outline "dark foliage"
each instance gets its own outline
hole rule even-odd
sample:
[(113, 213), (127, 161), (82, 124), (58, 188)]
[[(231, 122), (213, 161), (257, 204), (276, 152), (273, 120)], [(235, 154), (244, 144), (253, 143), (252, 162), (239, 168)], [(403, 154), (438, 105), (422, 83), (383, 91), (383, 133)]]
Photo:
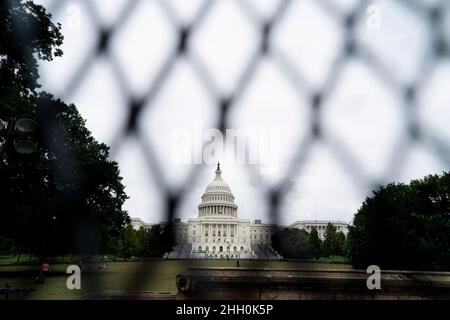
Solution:
[(51, 60), (62, 53), (59, 47), (63, 41), (59, 25), (53, 24), (50, 16), (43, 7), (28, 1), (13, 0), (0, 2), (0, 118), (5, 119), (26, 117), (34, 119), (38, 123), (37, 150), (31, 155), (20, 155), (9, 146), (0, 156), (0, 178), (1, 212), (0, 237), (7, 239), (16, 252), (26, 252), (42, 256), (70, 253), (96, 253), (104, 250), (110, 238), (120, 234), (129, 221), (128, 214), (121, 208), (126, 198), (117, 163), (108, 160), (110, 147), (96, 141), (86, 127), (85, 122), (73, 104), (68, 105), (44, 92), (38, 92), (38, 59)]
[(414, 180), (409, 184), (391, 184), (377, 188), (372, 197), (367, 198), (355, 216), (353, 224), (350, 228), (349, 239), (349, 253), (355, 267), (364, 267), (375, 264), (385, 269), (423, 269), (450, 270), (450, 173), (444, 173), (440, 175), (430, 175), (421, 180)]

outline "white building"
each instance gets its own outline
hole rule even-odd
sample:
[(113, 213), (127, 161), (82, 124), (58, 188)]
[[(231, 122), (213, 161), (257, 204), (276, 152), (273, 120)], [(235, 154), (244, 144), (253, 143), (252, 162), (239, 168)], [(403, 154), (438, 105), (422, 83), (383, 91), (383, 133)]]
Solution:
[(348, 233), (348, 224), (344, 222), (340, 221), (329, 221), (313, 220), (310, 220), (306, 221), (297, 221), (288, 226), (290, 228), (296, 228), (305, 230), (309, 233), (314, 227), (318, 232), (319, 237), (322, 241), (325, 237), (325, 232), (326, 228), (329, 223), (333, 225), (336, 229), (337, 232), (343, 232), (346, 236)]
[[(235, 203), (235, 198), (228, 184), (222, 178), (219, 163), (213, 181), (209, 183), (201, 198), (201, 202), (198, 206), (198, 217), (193, 219), (189, 219), (187, 225), (187, 243), (192, 244), (191, 257), (196, 258), (257, 258), (251, 247), (251, 227), (250, 220), (242, 219), (238, 218), (237, 211), (238, 207)], [(177, 243), (184, 243), (186, 239), (184, 229), (179, 233), (176, 228), (175, 238)]]
[[(323, 240), (325, 229), (328, 223), (334, 224), (339, 231), (343, 231), (346, 235), (348, 226), (345, 222), (335, 221), (298, 221), (288, 226), (278, 226), (271, 224), (265, 224), (258, 220), (253, 223), (246, 219), (240, 219), (237, 214), (238, 207), (235, 202), (235, 198), (228, 184), (222, 178), (219, 163), (213, 181), (209, 183), (201, 197), (201, 202), (198, 206), (198, 217), (184, 222), (177, 218), (174, 222), (174, 229), (176, 246), (173, 252), (169, 254), (169, 258), (206, 258), (229, 259), (248, 259), (259, 258), (274, 259), (281, 258), (271, 247), (271, 237), (278, 229), (286, 227), (304, 229), (309, 232), (314, 226), (318, 231), (319, 235)], [(140, 219), (132, 219), (131, 223), (136, 230), (142, 227), (149, 229), (152, 225), (146, 224)]]

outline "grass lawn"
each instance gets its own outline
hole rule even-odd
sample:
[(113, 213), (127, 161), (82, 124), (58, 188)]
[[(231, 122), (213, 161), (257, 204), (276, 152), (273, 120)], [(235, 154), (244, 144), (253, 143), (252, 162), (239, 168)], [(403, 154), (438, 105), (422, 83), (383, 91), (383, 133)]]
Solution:
[[(68, 263), (63, 263), (51, 265), (51, 273), (47, 278), (45, 284), (36, 286), (33, 282), (34, 277), (39, 271), (39, 265), (0, 265), (0, 286), (6, 283), (13, 287), (32, 287), (37, 290), (28, 294), (25, 299), (77, 299), (90, 292), (117, 291), (133, 292), (142, 291), (176, 292), (176, 275), (191, 266), (220, 267), (234, 267), (237, 263), (233, 260), (155, 260), (140, 262), (108, 262), (106, 269), (99, 270), (100, 263), (87, 264), (83, 265), (81, 277), (82, 290), (68, 290), (66, 286), (67, 275), (66, 270)], [(281, 268), (322, 269), (352, 269), (349, 264), (313, 263), (281, 261), (241, 260), (240, 267), (272, 268), (277, 269)]]

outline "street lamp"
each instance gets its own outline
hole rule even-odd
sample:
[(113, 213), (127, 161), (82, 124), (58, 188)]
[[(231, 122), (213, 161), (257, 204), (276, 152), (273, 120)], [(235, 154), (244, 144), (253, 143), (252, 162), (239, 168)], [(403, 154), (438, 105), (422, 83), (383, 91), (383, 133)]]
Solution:
[(35, 121), (31, 119), (27, 118), (22, 118), (18, 120), (12, 117), (8, 123), (0, 119), (0, 134), (7, 129), (6, 137), (0, 136), (0, 154), (2, 154), (8, 147), (11, 142), (14, 147), (15, 151), (21, 154), (30, 154), (34, 152), (36, 148), (36, 142), (34, 136), (37, 130), (37, 125)]
[[(6, 145), (6, 141), (4, 137), (0, 136), (0, 153), (1, 155)], [(6, 129), (7, 129), (8, 124), (2, 120), (0, 118), (0, 132)]]
[(14, 147), (17, 152), (21, 154), (30, 154), (34, 152), (36, 148), (36, 143), (33, 137), (37, 129), (37, 125), (35, 121), (31, 119), (27, 118), (23, 118), (16, 121), (15, 125), (15, 129), (16, 137), (14, 141)]

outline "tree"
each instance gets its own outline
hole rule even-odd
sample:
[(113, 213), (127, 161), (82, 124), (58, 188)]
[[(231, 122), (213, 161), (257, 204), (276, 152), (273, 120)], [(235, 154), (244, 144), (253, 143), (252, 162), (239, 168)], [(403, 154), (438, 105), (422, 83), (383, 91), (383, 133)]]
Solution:
[(333, 257), (338, 254), (338, 242), (337, 238), (336, 227), (334, 226), (330, 223), (329, 222), (325, 230), (324, 239), (322, 247), (323, 252), (326, 257)]
[(275, 250), (279, 253), (286, 258), (300, 259), (304, 259), (312, 257), (310, 249), (309, 241), (309, 234), (305, 230), (301, 229), (294, 228), (290, 229), (286, 228), (282, 230), (275, 233), (272, 237), (272, 244)]
[(15, 249), (13, 241), (10, 239), (0, 237), (0, 255), (10, 255), (15, 253)]
[(35, 89), (39, 88), (38, 79), (38, 64), (37, 59), (51, 61), (54, 57), (62, 56), (62, 50), (59, 48), (63, 41), (63, 37), (60, 31), (61, 25), (53, 23), (50, 15), (43, 6), (35, 4), (31, 1), (16, 0), (0, 1), (0, 90), (9, 87), (15, 87), (26, 96), (36, 93)]
[(129, 221), (128, 213), (121, 208), (126, 198), (117, 163), (109, 161), (109, 147), (96, 141), (86, 127), (85, 122), (73, 104), (68, 105), (45, 92), (38, 92), (37, 59), (50, 60), (62, 54), (59, 48), (62, 42), (59, 25), (53, 24), (50, 16), (43, 7), (28, 1), (13, 0), (0, 2), (0, 117), (6, 119), (13, 117), (28, 117), (37, 120), (39, 130), (37, 149), (32, 155), (23, 156), (15, 152), (4, 152), (0, 160), (0, 193), (2, 197), (0, 236), (12, 240), (18, 252), (27, 252), (42, 256), (50, 256), (72, 252), (93, 253), (105, 250), (111, 237), (118, 236)]
[(336, 233), (336, 255), (341, 256), (347, 255), (346, 254), (346, 238), (345, 234), (341, 231), (340, 231)]
[(149, 231), (149, 241), (150, 245), (148, 253), (148, 256), (153, 257), (161, 257), (167, 252), (171, 251), (174, 244), (173, 241), (172, 236), (169, 230), (158, 223), (157, 225), (153, 225)]
[(397, 184), (393, 183), (379, 187), (373, 192), (373, 196), (367, 198), (354, 217), (353, 225), (349, 229), (348, 249), (351, 260), (355, 267), (365, 268), (369, 265), (375, 264), (382, 268), (399, 269), (425, 269), (450, 270), (450, 206), (450, 173), (444, 173), (440, 175), (430, 175), (421, 180), (414, 180), (407, 184)]
[(131, 224), (128, 224), (122, 232), (120, 239), (121, 243), (120, 242), (120, 247), (119, 256), (124, 257), (122, 258), (126, 259), (132, 256), (136, 255), (137, 243), (136, 233)]
[(312, 228), (311, 232), (309, 234), (309, 240), (308, 238), (310, 253), (311, 257), (313, 257), (317, 259), (321, 257), (322, 256), (322, 252), (321, 245), (322, 247), (322, 242), (319, 237), (318, 232), (316, 228)]
[(151, 255), (150, 244), (151, 246), (150, 239), (150, 235), (148, 231), (145, 228), (141, 227), (140, 229), (136, 231), (136, 251), (135, 255), (141, 257), (146, 257)]

